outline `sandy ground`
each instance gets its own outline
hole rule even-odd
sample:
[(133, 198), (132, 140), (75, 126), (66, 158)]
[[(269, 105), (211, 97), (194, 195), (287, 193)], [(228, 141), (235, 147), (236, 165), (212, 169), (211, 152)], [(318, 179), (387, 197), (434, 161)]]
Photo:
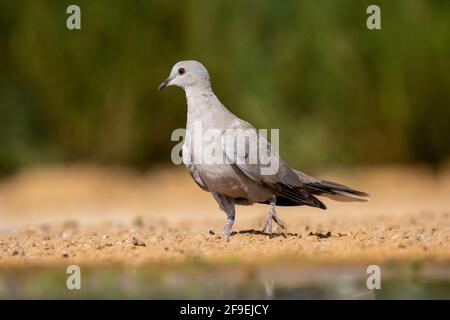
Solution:
[(186, 261), (213, 261), (217, 263), (236, 263), (257, 264), (266, 263), (363, 262), (384, 262), (392, 260), (423, 260), (450, 263), (450, 168), (435, 172), (425, 168), (406, 168), (392, 167), (362, 168), (350, 171), (322, 171), (315, 175), (346, 184), (371, 193), (371, 201), (367, 203), (342, 203), (325, 200), (327, 211), (304, 207), (278, 208), (278, 214), (288, 224), (289, 232), (286, 236), (278, 235), (271, 239), (258, 231), (268, 208), (263, 205), (237, 208), (236, 232), (228, 241), (217, 237), (225, 221), (225, 214), (220, 211), (211, 196), (198, 188), (182, 168), (154, 170), (144, 174), (117, 169), (103, 169), (91, 167), (30, 169), (0, 182), (0, 267), (50, 265), (77, 263), (92, 265), (107, 264), (114, 262), (131, 264), (154, 263), (182, 263)]

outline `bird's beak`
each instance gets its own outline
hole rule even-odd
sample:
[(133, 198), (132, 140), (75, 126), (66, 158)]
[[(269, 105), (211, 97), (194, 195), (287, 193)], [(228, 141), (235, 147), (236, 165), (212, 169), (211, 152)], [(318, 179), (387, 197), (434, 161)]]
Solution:
[(170, 85), (170, 83), (172, 79), (172, 78), (169, 77), (169, 78), (162, 83), (160, 85), (158, 88), (158, 90), (162, 90), (163, 89), (169, 85)]

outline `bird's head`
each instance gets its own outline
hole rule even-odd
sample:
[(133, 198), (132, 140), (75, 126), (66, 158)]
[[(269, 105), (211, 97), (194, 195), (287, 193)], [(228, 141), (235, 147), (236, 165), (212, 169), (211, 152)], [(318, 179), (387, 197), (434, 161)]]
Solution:
[(206, 88), (210, 88), (210, 80), (208, 72), (204, 66), (200, 62), (192, 60), (187, 61), (181, 61), (176, 63), (173, 67), (168, 78), (159, 86), (159, 90), (160, 90), (168, 86), (174, 85), (180, 87), (184, 89), (191, 87)]

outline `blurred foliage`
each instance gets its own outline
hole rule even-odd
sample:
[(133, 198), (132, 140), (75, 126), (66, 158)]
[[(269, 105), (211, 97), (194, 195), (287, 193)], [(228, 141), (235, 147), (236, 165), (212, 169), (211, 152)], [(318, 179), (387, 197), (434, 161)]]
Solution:
[(216, 94), (230, 110), (261, 128), (280, 128), (281, 152), (286, 160), (295, 166), (364, 164), (386, 162), (421, 161), (436, 165), (448, 159), (450, 151), (450, 1), (424, 0), (376, 1), (381, 8), (382, 30), (372, 31), (366, 28), (366, 9), (373, 1), (296, 0), (274, 1), (265, 0), (213, 1), (208, 0), (176, 1), (158, 0), (148, 1), (77, 0), (82, 12), (82, 31), (69, 31), (66, 27), (66, 9), (73, 1), (0, 0), (0, 172), (9, 172), (30, 164), (79, 161), (147, 167), (157, 162), (170, 163), (171, 131), (185, 125), (185, 98), (182, 90), (171, 88), (159, 93), (156, 88), (167, 76), (173, 64), (178, 60), (193, 59), (203, 62), (210, 72)]

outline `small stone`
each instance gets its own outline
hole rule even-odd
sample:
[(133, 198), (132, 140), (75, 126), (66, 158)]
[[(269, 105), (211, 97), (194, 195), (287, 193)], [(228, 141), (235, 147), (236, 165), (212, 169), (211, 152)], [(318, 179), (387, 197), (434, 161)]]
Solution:
[(73, 236), (73, 231), (71, 230), (67, 230), (63, 231), (61, 235), (63, 238), (67, 238)]
[(133, 225), (140, 228), (143, 227), (144, 227), (144, 222), (142, 218), (142, 217), (139, 216), (137, 217), (133, 220)]
[(62, 255), (63, 258), (68, 258), (69, 256), (70, 255), (66, 252), (65, 251)]
[(159, 241), (160, 241), (164, 240), (164, 237), (160, 234), (159, 234), (154, 238)]
[(133, 237), (132, 240), (132, 244), (135, 246), (141, 246), (145, 247), (146, 245), (146, 244), (137, 238), (135, 237)]
[(209, 230), (209, 235), (215, 235), (215, 232), (211, 230)]

